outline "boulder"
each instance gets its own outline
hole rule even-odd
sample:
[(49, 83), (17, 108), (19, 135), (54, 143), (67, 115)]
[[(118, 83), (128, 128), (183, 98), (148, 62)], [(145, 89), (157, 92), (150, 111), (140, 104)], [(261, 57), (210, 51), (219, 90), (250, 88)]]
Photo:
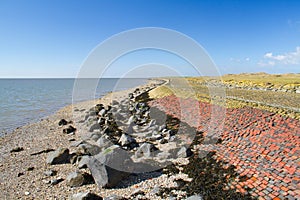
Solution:
[(148, 143), (143, 143), (137, 150), (135, 153), (135, 157), (138, 158), (139, 158), (143, 157), (148, 158), (152, 156), (152, 152), (153, 152), (158, 149), (152, 144)]
[(70, 134), (70, 133), (74, 133), (76, 131), (76, 127), (75, 129), (74, 127), (70, 125), (68, 128), (63, 129), (63, 133)]
[(98, 112), (105, 107), (104, 106), (103, 104), (102, 104), (97, 104), (94, 109), (96, 111), (94, 112)]
[(107, 119), (102, 117), (100, 117), (97, 122), (100, 126), (104, 125)]
[(50, 180), (50, 182), (48, 182), (52, 185), (56, 185), (63, 181), (63, 180), (65, 180), (60, 177), (58, 177), (58, 178)]
[(100, 110), (98, 114), (100, 116), (104, 116), (105, 115), (107, 111), (103, 108), (103, 109)]
[(65, 119), (61, 119), (58, 124), (60, 126), (67, 125), (68, 123)]
[(129, 99), (133, 99), (134, 97), (133, 93), (129, 93), (128, 95)]
[(81, 144), (79, 145), (77, 150), (77, 154), (82, 155), (88, 155), (92, 156), (98, 154), (101, 150), (101, 148), (99, 146), (90, 144), (91, 143), (83, 143), (85, 144)]
[(190, 149), (183, 146), (183, 147), (180, 148), (177, 153), (177, 157), (180, 158), (184, 158), (188, 157), (192, 155), (192, 151)]
[(96, 142), (102, 135), (99, 131), (98, 133), (93, 133), (90, 137), (90, 139)]
[(69, 163), (70, 159), (69, 154), (69, 149), (65, 148), (60, 148), (55, 151), (48, 153), (48, 155), (46, 161), (47, 163), (52, 165), (54, 164), (58, 164)]
[(85, 181), (84, 175), (81, 172), (77, 171), (75, 172), (73, 172), (68, 175), (66, 179), (67, 183), (67, 185), (73, 187), (77, 187), (83, 185)]
[(115, 100), (112, 100), (111, 104), (112, 106), (116, 106), (119, 105), (119, 102)]
[(133, 166), (133, 162), (129, 157), (126, 152), (119, 147), (115, 145), (113, 145), (100, 153), (90, 158), (87, 165), (97, 185), (101, 188), (105, 187), (106, 188), (110, 188), (116, 186), (123, 178), (127, 177), (132, 170)]
[(86, 156), (82, 156), (79, 161), (78, 163), (78, 167), (79, 169), (86, 168), (87, 168), (87, 165), (89, 161), (90, 157), (91, 156), (84, 155)]
[(102, 200), (103, 198), (95, 194), (88, 192), (81, 192), (76, 194), (75, 194), (70, 197), (69, 199), (72, 200)]
[(126, 134), (122, 134), (119, 140), (119, 142), (121, 145), (122, 146), (127, 146), (131, 144), (136, 142), (135, 139), (130, 136)]
[(95, 124), (94, 124), (90, 127), (89, 131), (92, 132), (95, 130), (100, 130), (101, 126), (97, 123)]
[(112, 144), (107, 135), (105, 135), (101, 136), (97, 141), (96, 144), (101, 148), (106, 148), (112, 145)]

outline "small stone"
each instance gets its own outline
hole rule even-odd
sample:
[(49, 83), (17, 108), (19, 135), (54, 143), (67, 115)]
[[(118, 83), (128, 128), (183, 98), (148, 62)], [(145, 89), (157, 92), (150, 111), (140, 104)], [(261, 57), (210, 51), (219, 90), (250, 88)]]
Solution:
[(145, 195), (145, 192), (140, 189), (136, 189), (136, 190), (132, 192), (131, 196)]
[(76, 131), (76, 127), (75, 129), (74, 127), (70, 125), (68, 128), (63, 129), (63, 133), (70, 134), (75, 132)]
[(79, 169), (86, 168), (87, 168), (87, 165), (89, 161), (90, 157), (91, 156), (82, 156), (79, 162), (78, 163), (78, 167)]
[(82, 173), (77, 171), (78, 172), (73, 172), (68, 175), (66, 179), (67, 183), (67, 185), (71, 186), (72, 187), (77, 187), (83, 185), (85, 181), (84, 177)]
[(68, 123), (65, 119), (61, 119), (58, 124), (60, 126), (67, 125)]
[(49, 153), (46, 160), (47, 163), (52, 165), (55, 164), (59, 164), (68, 163), (69, 161), (69, 149), (65, 148), (60, 148), (56, 150), (57, 151), (51, 152)]
[(107, 111), (103, 108), (103, 109), (100, 110), (98, 114), (100, 116), (104, 116), (105, 115)]
[(106, 197), (102, 200), (123, 200), (124, 198), (120, 196), (114, 194), (112, 195), (111, 195), (107, 197)]
[(51, 186), (52, 185), (56, 185), (64, 180), (60, 177), (56, 178), (58, 179), (54, 179), (50, 181)]
[(51, 182), (48, 180), (42, 180), (43, 183), (48, 184)]
[(157, 193), (158, 195), (161, 189), (159, 186), (155, 186), (150, 192), (151, 194), (155, 194), (156, 195)]
[(156, 150), (155, 146), (153, 144), (147, 143), (143, 143), (138, 149), (135, 153), (135, 157), (138, 158), (145, 157), (147, 158), (151, 156), (152, 152)]
[(130, 136), (126, 134), (122, 134), (121, 138), (120, 136), (119, 143), (122, 145), (120, 146), (125, 146), (130, 144), (134, 142), (135, 142), (134, 138), (133, 138)]
[(50, 170), (47, 171), (46, 172), (45, 170), (44, 175), (49, 176), (54, 176), (56, 173), (56, 171)]
[(27, 171), (33, 171), (34, 169), (34, 167), (31, 167), (27, 168)]
[(10, 153), (16, 152), (20, 152), (24, 150), (24, 148), (22, 147), (15, 147), (17, 148), (12, 148), (14, 149), (10, 150)]
[(177, 153), (177, 157), (180, 158), (185, 158), (191, 155), (192, 151), (191, 153), (191, 150), (185, 147), (181, 147)]
[(191, 196), (185, 199), (188, 200), (202, 200), (203, 199), (201, 195), (195, 195)]
[(24, 194), (27, 196), (30, 195), (30, 192), (26, 191)]
[(82, 192), (75, 194), (68, 199), (72, 200), (102, 200), (103, 198), (95, 194), (88, 192)]

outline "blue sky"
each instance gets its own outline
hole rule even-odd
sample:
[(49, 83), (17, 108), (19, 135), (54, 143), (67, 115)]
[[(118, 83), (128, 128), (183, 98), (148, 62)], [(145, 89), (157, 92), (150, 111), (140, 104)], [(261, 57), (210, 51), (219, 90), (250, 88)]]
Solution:
[[(229, 73), (252, 72), (264, 71), (270, 73), (300, 72), (300, 1), (295, 0), (283, 1), (272, 0), (266, 1), (244, 1), (240, 0), (216, 1), (200, 0), (196, 1), (158, 0), (101, 0), (95, 1), (63, 0), (42, 1), (34, 0), (0, 0), (0, 77), (76, 77), (84, 60), (97, 45), (114, 34), (131, 29), (145, 27), (161, 27), (175, 30), (187, 35), (202, 45), (214, 61), (220, 71), (224, 74)], [(163, 53), (147, 51), (148, 60), (153, 57), (153, 62), (165, 62), (170, 65), (181, 66), (183, 75), (192, 75), (193, 73), (186, 64)], [(119, 76), (118, 71), (123, 67), (120, 63), (108, 76)], [(123, 62), (129, 64), (142, 56), (132, 56)]]

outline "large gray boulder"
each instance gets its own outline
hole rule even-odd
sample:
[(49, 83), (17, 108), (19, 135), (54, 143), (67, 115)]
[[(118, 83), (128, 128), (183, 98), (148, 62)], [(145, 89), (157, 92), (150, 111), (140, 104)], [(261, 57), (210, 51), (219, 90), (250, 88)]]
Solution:
[(97, 185), (101, 188), (105, 187), (106, 188), (110, 188), (115, 186), (124, 178), (128, 176), (133, 169), (133, 162), (129, 157), (126, 152), (119, 147), (115, 145), (113, 145), (95, 156), (91, 157), (87, 165)]
[(69, 149), (65, 148), (60, 148), (55, 151), (48, 153), (47, 159), (46, 160), (47, 164), (52, 164), (50, 165), (59, 164), (69, 163), (70, 160)]

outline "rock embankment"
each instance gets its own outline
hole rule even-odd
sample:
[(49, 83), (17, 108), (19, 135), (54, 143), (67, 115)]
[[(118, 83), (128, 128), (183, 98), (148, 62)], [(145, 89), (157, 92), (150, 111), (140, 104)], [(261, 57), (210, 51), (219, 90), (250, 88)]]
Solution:
[[(138, 88), (121, 101), (113, 100), (110, 105), (98, 104), (89, 110), (84, 118), (80, 123), (89, 129), (89, 133), (85, 134), (82, 139), (71, 143), (70, 147), (61, 148), (47, 154), (46, 162), (51, 165), (72, 163), (77, 166), (77, 170), (69, 174), (66, 179), (67, 185), (71, 187), (79, 187), (85, 184), (95, 183), (100, 188), (111, 188), (120, 187), (120, 183), (132, 175), (138, 176), (147, 173), (159, 172), (165, 167), (172, 163), (180, 162), (177, 160), (189, 157), (193, 152), (188, 148), (189, 144), (179, 139), (177, 135), (178, 130), (173, 129), (167, 125), (167, 117), (163, 112), (156, 109), (151, 109), (148, 105), (148, 92), (157, 86), (156, 85), (143, 89)], [(62, 119), (58, 125), (67, 125), (66, 120)], [(134, 193), (130, 196), (136, 196), (141, 194)], [(73, 129), (76, 135), (76, 129), (70, 125)], [(72, 153), (68, 149), (73, 148)], [(79, 171), (85, 169), (87, 171)]]

